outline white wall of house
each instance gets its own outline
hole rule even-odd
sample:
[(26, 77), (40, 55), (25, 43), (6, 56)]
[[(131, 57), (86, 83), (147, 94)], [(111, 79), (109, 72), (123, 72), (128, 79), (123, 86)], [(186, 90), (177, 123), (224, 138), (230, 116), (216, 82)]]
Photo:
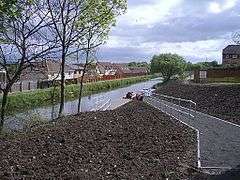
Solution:
[(116, 75), (117, 70), (112, 68), (104, 69), (104, 73), (103, 73), (98, 69), (100, 68), (96, 68), (97, 74), (101, 76), (106, 75)]
[(117, 70), (113, 69), (108, 69), (110, 70), (105, 70), (105, 74), (103, 75), (115, 75)]
[(84, 72), (80, 70), (76, 70), (78, 71), (75, 71), (74, 75), (74, 79), (76, 79), (82, 77), (83, 73)]
[[(65, 78), (66, 80), (70, 80), (75, 78), (74, 71), (68, 71), (70, 72), (65, 72)], [(56, 80), (61, 80), (61, 75), (57, 73), (52, 74), (54, 75), (48, 75), (48, 80), (50, 81), (55, 79)]]

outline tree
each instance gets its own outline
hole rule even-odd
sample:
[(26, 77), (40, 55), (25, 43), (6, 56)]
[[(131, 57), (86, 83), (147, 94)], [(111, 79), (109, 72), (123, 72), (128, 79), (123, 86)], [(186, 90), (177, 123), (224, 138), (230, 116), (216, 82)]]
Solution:
[(60, 101), (59, 116), (62, 116), (64, 108), (65, 96), (65, 66), (67, 57), (71, 54), (71, 48), (73, 48), (78, 40), (81, 38), (82, 34), (82, 29), (78, 29), (77, 22), (85, 9), (83, 7), (84, 0), (47, 0), (47, 7), (46, 7), (50, 12), (50, 16), (52, 20), (53, 24), (54, 33), (56, 38), (59, 39), (61, 62), (61, 70), (60, 74), (61, 78), (60, 91)]
[(78, 113), (80, 113), (81, 107), (81, 103), (83, 87), (83, 82), (87, 67), (95, 60), (91, 57), (95, 49), (99, 46), (104, 43), (112, 26), (114, 26), (115, 25), (116, 17), (121, 14), (125, 12), (126, 8), (126, 1), (124, 0), (117, 0), (119, 1), (111, 0), (112, 1), (106, 0), (102, 1), (94, 0), (88, 0), (89, 5), (86, 6), (88, 6), (88, 10), (83, 13), (78, 24), (79, 26), (84, 27), (86, 33), (83, 39), (79, 42), (79, 46), (81, 46), (84, 51), (85, 57), (85, 59), (83, 71), (80, 82), (80, 86), (78, 106)]
[(190, 62), (189, 61), (186, 65), (186, 71), (191, 71), (200, 70), (203, 66), (200, 64), (199, 63), (195, 64), (194, 64)]
[(217, 68), (222, 66), (220, 65), (219, 65), (217, 61), (212, 61), (210, 62), (199, 62), (194, 64), (190, 62), (187, 63), (187, 65), (186, 70), (189, 71), (199, 70), (209, 68)]
[(8, 16), (12, 16), (12, 17), (16, 15), (18, 11), (17, 7), (16, 9), (17, 0), (1, 0), (0, 3), (0, 18), (2, 18), (6, 15)]
[[(51, 29), (49, 29), (51, 22), (48, 17), (50, 12), (41, 10), (44, 4), (44, 1), (33, 1), (23, 0), (16, 3), (15, 6), (20, 10), (18, 16), (14, 17), (11, 15), (5, 15), (4, 19), (0, 20), (2, 27), (0, 30), (0, 68), (5, 71), (6, 75), (6, 82), (2, 84), (0, 88), (3, 94), (1, 105), (1, 118), (0, 127), (2, 128), (4, 122), (4, 118), (7, 104), (7, 98), (13, 84), (18, 81), (23, 71), (34, 67), (34, 63), (53, 52), (57, 45), (57, 40), (53, 38), (49, 39), (48, 36), (52, 37), (51, 36)], [(43, 33), (48, 32), (48, 35)]]
[(154, 55), (151, 61), (151, 72), (154, 73), (160, 73), (164, 80), (162, 81), (166, 82), (168, 81), (173, 77), (178, 75), (182, 75), (185, 69), (186, 63), (183, 57), (180, 56), (176, 54), (162, 54), (158, 55)]
[[(60, 41), (61, 51), (61, 84), (59, 116), (62, 116), (64, 108), (65, 94), (65, 66), (67, 57), (85, 49), (80, 49), (81, 45), (86, 46), (87, 42), (85, 37), (89, 32), (89, 24), (91, 24), (90, 28), (94, 29), (100, 25), (103, 28), (109, 26), (108, 19), (114, 17), (119, 8), (125, 7), (125, 0), (70, 0), (47, 0), (47, 6), (50, 11), (51, 17), (53, 22), (53, 26), (55, 30), (56, 37), (58, 37)], [(108, 16), (102, 16), (106, 14)], [(90, 48), (93, 49), (92, 45)]]
[(150, 68), (148, 63), (146, 62), (131, 62), (127, 64), (129, 65), (127, 66), (132, 67), (147, 67), (149, 69)]

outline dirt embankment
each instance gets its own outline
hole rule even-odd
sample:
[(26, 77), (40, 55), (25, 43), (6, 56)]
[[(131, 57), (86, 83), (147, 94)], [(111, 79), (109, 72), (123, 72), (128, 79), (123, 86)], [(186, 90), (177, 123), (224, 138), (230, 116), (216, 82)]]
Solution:
[(191, 99), (197, 103), (197, 108), (198, 110), (215, 116), (234, 123), (240, 124), (240, 85), (215, 85), (217, 84), (211, 85), (185, 84), (179, 83), (175, 83), (171, 82), (171, 83), (161, 86), (157, 90), (158, 93), (187, 99)]
[(84, 113), (79, 116), (71, 116), (59, 121), (54, 125), (49, 125), (35, 129), (26, 134), (18, 135), (10, 139), (0, 138), (0, 179), (5, 179), (15, 177), (31, 177), (39, 179), (52, 177), (58, 179), (153, 179), (163, 179), (164, 175), (170, 174), (171, 179), (184, 178), (189, 177), (189, 172), (185, 166), (196, 166), (196, 133), (190, 129), (166, 115), (143, 103), (139, 102), (132, 102), (116, 110), (103, 112), (89, 113)]

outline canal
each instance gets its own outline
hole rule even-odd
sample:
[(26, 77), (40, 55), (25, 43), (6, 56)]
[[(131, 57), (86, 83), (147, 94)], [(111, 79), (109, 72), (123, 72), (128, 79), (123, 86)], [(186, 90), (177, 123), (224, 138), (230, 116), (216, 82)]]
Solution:
[[(130, 101), (123, 98), (127, 92), (139, 92), (144, 89), (149, 89), (161, 81), (158, 77), (157, 79), (153, 79), (148, 81), (139, 83), (125, 87), (96, 94), (88, 96), (82, 98), (81, 109), (82, 112), (90, 111), (107, 110), (111, 110), (116, 108)], [(33, 120), (46, 121), (50, 121), (53, 119), (57, 118), (59, 107), (59, 103), (57, 105), (39, 108), (16, 114), (12, 116), (7, 117), (4, 125), (4, 129), (11, 130), (20, 130), (24, 128), (25, 124), (27, 124)], [(78, 99), (66, 102), (64, 108), (64, 115), (70, 115), (77, 114)]]

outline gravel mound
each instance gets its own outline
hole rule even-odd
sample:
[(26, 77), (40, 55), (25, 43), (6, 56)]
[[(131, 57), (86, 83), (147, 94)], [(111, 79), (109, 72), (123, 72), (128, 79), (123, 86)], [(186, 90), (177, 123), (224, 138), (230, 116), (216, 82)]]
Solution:
[(187, 99), (191, 99), (197, 103), (197, 108), (198, 110), (212, 115), (234, 123), (240, 124), (240, 85), (209, 85), (203, 84), (205, 85), (191, 84), (182, 84), (178, 83), (171, 83), (158, 87), (157, 92), (158, 93)]
[(0, 137), (0, 179), (16, 179), (24, 177), (30, 177), (34, 179), (102, 179), (164, 179), (168, 176), (172, 179), (182, 179), (190, 176), (194, 172), (186, 167), (190, 167), (196, 166), (196, 133), (184, 125), (176, 121), (168, 116), (141, 102), (132, 102), (112, 111), (84, 113), (79, 116), (72, 116), (66, 117), (53, 124), (43, 126), (33, 129), (29, 132), (16, 135), (12, 138)]

